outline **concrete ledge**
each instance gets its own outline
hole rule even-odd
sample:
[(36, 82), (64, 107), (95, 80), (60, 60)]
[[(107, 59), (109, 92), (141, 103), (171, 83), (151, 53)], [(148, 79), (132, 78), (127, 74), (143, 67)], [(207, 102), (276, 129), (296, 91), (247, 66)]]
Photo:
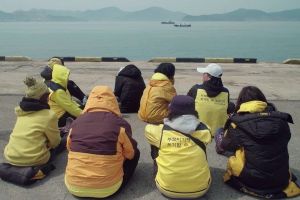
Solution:
[(155, 57), (157, 58), (153, 58), (147, 62), (155, 62), (159, 63), (164, 62), (173, 62), (171, 63), (176, 62), (176, 58), (174, 57)]
[(300, 65), (300, 59), (292, 58), (293, 59), (288, 59), (284, 61), (283, 60), (283, 64), (295, 64)]
[(127, 58), (123, 57), (66, 57), (56, 56), (54, 57), (59, 57), (63, 59), (66, 62), (130, 62)]
[(173, 62), (182, 63), (204, 63), (205, 61), (205, 59), (203, 58), (184, 58), (168, 57), (155, 57), (157, 58), (153, 58), (147, 62), (156, 62), (160, 63), (164, 62), (168, 62), (175, 63)]
[(102, 62), (130, 62), (130, 60), (126, 59), (128, 58), (122, 57), (102, 57)]
[(234, 58), (234, 63), (257, 63), (257, 59), (255, 58)]
[(75, 62), (101, 62), (102, 60), (102, 58), (100, 57), (75, 57)]
[(15, 62), (20, 61), (31, 61), (33, 60), (29, 57), (23, 56), (0, 56), (0, 61), (17, 61)]
[(257, 63), (257, 59), (255, 58), (184, 58), (166, 57), (156, 57), (158, 58), (153, 58), (147, 62), (174, 62), (191, 63)]
[(205, 63), (234, 63), (234, 59), (232, 58), (205, 58)]
[(204, 63), (205, 62), (205, 58), (176, 58), (176, 62), (191, 63)]
[[(178, 57), (180, 58), (172, 57), (155, 57), (148, 61), (149, 62), (155, 62), (159, 63), (166, 62), (176, 63), (174, 62), (181, 63), (257, 63), (257, 59), (255, 58), (186, 58)], [(68, 57), (54, 56), (62, 58), (65, 62), (129, 62), (131, 61), (124, 57), (74, 57), (72, 56)], [(0, 56), (0, 61), (31, 61), (33, 60), (29, 57), (23, 56)], [(300, 59), (289, 59), (283, 62), (285, 64), (300, 64)]]

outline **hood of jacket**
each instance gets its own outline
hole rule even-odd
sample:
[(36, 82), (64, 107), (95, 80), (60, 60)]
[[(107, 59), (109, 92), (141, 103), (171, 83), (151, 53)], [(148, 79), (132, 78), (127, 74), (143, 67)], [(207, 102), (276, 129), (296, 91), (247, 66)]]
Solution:
[(257, 113), (262, 112), (266, 110), (268, 104), (266, 102), (260, 101), (251, 101), (241, 104), (239, 110), (238, 109), (237, 113), (249, 112), (247, 113)]
[(223, 84), (221, 78), (217, 78), (213, 77), (209, 80), (204, 82), (203, 85), (204, 88), (209, 98), (210, 97), (215, 97), (219, 95), (223, 90)]
[(95, 112), (100, 111), (111, 112), (117, 115), (117, 116), (121, 116), (121, 115), (117, 100), (112, 90), (107, 86), (97, 86), (95, 87), (94, 87), (90, 94), (84, 109), (83, 112), (83, 113), (90, 112)]
[(151, 78), (150, 82), (150, 86), (152, 86), (159, 87), (164, 86), (168, 84), (171, 84), (171, 82), (167, 76), (161, 73), (155, 73)]
[(186, 134), (190, 134), (194, 132), (200, 123), (199, 119), (193, 115), (182, 115), (178, 117), (171, 120), (170, 120), (167, 118), (164, 119), (164, 124), (167, 125), (173, 129)]
[(251, 101), (241, 104), (241, 105), (237, 115), (233, 116), (233, 123), (237, 122), (238, 127), (256, 140), (265, 143), (273, 140), (277, 140), (282, 134), (286, 134), (286, 128), (288, 127), (287, 122), (292, 122), (290, 114), (275, 111), (270, 113), (267, 108), (268, 106), (267, 102), (257, 101)]
[(52, 75), (52, 81), (60, 85), (66, 89), (67, 89), (67, 85), (70, 73), (70, 70), (64, 66), (56, 64), (55, 64), (53, 68)]
[(133, 65), (129, 65), (125, 67), (118, 73), (118, 76), (122, 76), (129, 77), (135, 79), (137, 79), (141, 77), (141, 71), (135, 66)]

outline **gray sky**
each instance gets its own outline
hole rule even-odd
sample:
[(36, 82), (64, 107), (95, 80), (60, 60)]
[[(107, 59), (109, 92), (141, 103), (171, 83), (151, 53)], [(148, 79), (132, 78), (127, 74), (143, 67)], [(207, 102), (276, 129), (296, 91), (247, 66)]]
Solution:
[(155, 6), (161, 7), (175, 11), (181, 11), (189, 14), (196, 15), (218, 13), (228, 12), (239, 8), (260, 9), (268, 12), (275, 11), (279, 11), (289, 9), (300, 8), (300, 0), (0, 0), (0, 10), (4, 11), (27, 10), (34, 8), (68, 10), (75, 10), (98, 9), (111, 6), (115, 6), (121, 8), (122, 10), (133, 11)]

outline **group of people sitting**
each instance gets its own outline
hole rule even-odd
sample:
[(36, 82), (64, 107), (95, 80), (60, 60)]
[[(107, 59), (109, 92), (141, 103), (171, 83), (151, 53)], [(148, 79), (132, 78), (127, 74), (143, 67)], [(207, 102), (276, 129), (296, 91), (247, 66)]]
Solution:
[(277, 111), (276, 107), (268, 101), (259, 88), (252, 86), (243, 87), (235, 105), (230, 102), (229, 91), (223, 86), (222, 79), (223, 70), (218, 64), (210, 64), (204, 68), (196, 68), (202, 75), (203, 83), (194, 85), (185, 95), (177, 95), (174, 85), (175, 67), (172, 63), (160, 63), (146, 87), (141, 72), (134, 64), (121, 68), (116, 78), (114, 91), (107, 86), (95, 86), (87, 97), (69, 77), (70, 72), (61, 58), (52, 58), (41, 74), (45, 82), (29, 76), (24, 82), (27, 88), (19, 106), (15, 108), (17, 120), (4, 151), (4, 156), (7, 162), (0, 164), (0, 176), (3, 180), (22, 185), (28, 185), (47, 176), (55, 167), (52, 161), (66, 147), (68, 151), (68, 160), (65, 173), (65, 184), (70, 193), (79, 197), (105, 198), (118, 193), (124, 188), (132, 176), (138, 164), (140, 153), (136, 142), (133, 138), (130, 124), (123, 118), (121, 113), (138, 113), (138, 117), (147, 124), (145, 128), (145, 137), (151, 148), (156, 186), (163, 195), (172, 198), (197, 198), (202, 196), (209, 190), (212, 180), (205, 147), (215, 139), (217, 153), (229, 157), (227, 168), (223, 178), (225, 183), (242, 192), (262, 198), (278, 198), (293, 197), (300, 194), (299, 183), (289, 168), (288, 144), (291, 134), (288, 123), (294, 123), (290, 114)]

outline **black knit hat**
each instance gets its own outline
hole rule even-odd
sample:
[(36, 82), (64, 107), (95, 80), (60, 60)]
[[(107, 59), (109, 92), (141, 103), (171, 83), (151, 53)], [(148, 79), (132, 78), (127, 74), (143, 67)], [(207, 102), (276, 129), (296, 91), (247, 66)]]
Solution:
[(175, 116), (184, 115), (191, 115), (198, 116), (198, 114), (196, 110), (195, 109), (195, 101), (192, 97), (185, 95), (176, 95), (172, 100), (169, 106), (170, 115), (177, 115)]
[(170, 79), (174, 79), (173, 78), (175, 74), (175, 66), (171, 63), (162, 63), (153, 71), (156, 73), (161, 73), (165, 75)]

